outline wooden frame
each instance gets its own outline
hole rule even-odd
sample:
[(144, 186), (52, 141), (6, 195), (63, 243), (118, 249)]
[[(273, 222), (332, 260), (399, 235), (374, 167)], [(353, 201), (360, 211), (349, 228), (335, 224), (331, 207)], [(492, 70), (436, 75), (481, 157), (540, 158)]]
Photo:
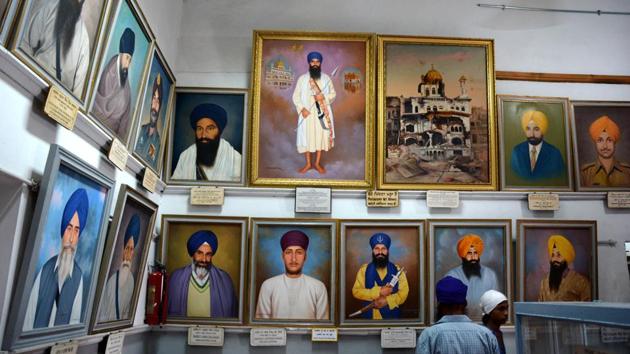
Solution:
[[(177, 87), (175, 91), (175, 96), (172, 108), (172, 115), (168, 137), (168, 144), (164, 174), (165, 181), (169, 184), (178, 185), (221, 185), (244, 186), (246, 181), (246, 171), (248, 152), (247, 144), (248, 128), (247, 112), (248, 108), (248, 89)], [(227, 112), (227, 123), (220, 137), (239, 154), (240, 164), (226, 170), (230, 173), (219, 173), (220, 178), (212, 178), (206, 181), (184, 178), (174, 178), (180, 156), (195, 145), (195, 133), (191, 128), (190, 117), (191, 113), (196, 106), (205, 103), (211, 103), (222, 107)], [(182, 173), (188, 173), (186, 169), (182, 168)]]
[[(123, 329), (133, 325), (147, 262), (149, 250), (153, 240), (154, 225), (157, 214), (158, 206), (127, 185), (121, 185), (115, 209), (115, 214), (108, 235), (103, 258), (101, 264), (96, 297), (97, 301), (93, 309), (90, 331), (94, 333)], [(129, 266), (129, 274), (135, 279), (128, 306), (125, 305), (120, 297), (119, 288), (119, 270), (123, 268), (122, 264), (124, 260), (125, 238), (133, 238), (134, 234), (127, 237), (127, 233), (137, 232), (131, 260)], [(114, 311), (110, 311), (109, 304), (115, 298)], [(137, 231), (131, 231), (134, 227), (137, 221)], [(124, 309), (129, 308), (125, 319)], [(110, 291), (109, 286), (113, 286), (116, 291)], [(115, 262), (117, 268), (113, 269)]]
[[(156, 259), (165, 265), (169, 276), (168, 291), (178, 291), (177, 287), (173, 287), (172, 282), (178, 271), (186, 269), (191, 263), (192, 256), (187, 253), (187, 240), (198, 231), (207, 230), (211, 231), (217, 236), (218, 244), (217, 250), (213, 250), (212, 263), (214, 267), (231, 281), (235, 297), (233, 305), (235, 311), (234, 316), (213, 318), (209, 316), (193, 316), (174, 314), (176, 304), (171, 307), (171, 303), (165, 303), (164, 306), (168, 306), (166, 322), (178, 324), (213, 325), (219, 324), (228, 325), (238, 325), (243, 324), (245, 307), (245, 297), (247, 246), (248, 217), (227, 217), (192, 215), (162, 215), (161, 238), (156, 251)], [(233, 257), (236, 252), (240, 252), (239, 257)], [(169, 301), (173, 300), (174, 296), (169, 296)], [(238, 277), (238, 281), (233, 280)], [(174, 244), (177, 240), (178, 244)]]
[[(426, 272), (425, 241), (425, 222), (416, 220), (340, 220), (340, 285), (339, 289), (340, 297), (340, 324), (348, 326), (414, 326), (426, 324), (425, 309), (426, 299), (425, 276)], [(372, 235), (382, 232), (391, 237), (392, 244), (389, 249), (390, 262), (400, 267), (404, 267), (405, 277), (408, 284), (408, 291), (405, 301), (398, 307), (401, 311), (401, 319), (382, 319), (362, 318), (358, 316), (351, 319), (349, 315), (362, 308), (364, 304), (353, 298), (353, 291), (354, 285), (348, 287), (348, 283), (356, 282), (363, 265), (369, 265), (372, 261), (372, 251), (369, 241)]]
[[(569, 103), (568, 98), (521, 96), (497, 95), (498, 107), (501, 168), (501, 190), (508, 190), (573, 191), (573, 163), (569, 123)], [(545, 120), (546, 128), (542, 129), (535, 124), (542, 134), (542, 139), (536, 146), (539, 150), (533, 171), (530, 166), (530, 158), (528, 152), (531, 147), (525, 131), (526, 127), (523, 123), (523, 119), (529, 119), (532, 123), (533, 118)]]
[[(162, 169), (163, 159), (168, 132), (170, 124), (172, 106), (176, 82), (175, 77), (167, 63), (160, 49), (156, 44), (152, 52), (150, 63), (144, 83), (144, 88), (137, 116), (133, 121), (135, 122), (135, 132), (133, 142), (129, 145), (133, 150), (133, 154), (141, 160), (146, 166), (152, 170), (159, 176)], [(168, 89), (162, 91), (161, 107), (158, 113), (157, 124), (155, 128), (158, 135), (159, 146), (155, 147), (147, 142), (148, 146), (145, 151), (139, 151), (140, 147), (140, 142), (149, 139), (148, 132), (146, 137), (141, 136), (144, 131), (144, 126), (150, 126), (153, 82), (157, 79), (158, 74), (164, 88), (168, 79)], [(152, 162), (151, 155), (155, 155)]]
[[(517, 233), (517, 263), (516, 267), (517, 293), (520, 301), (535, 301), (539, 299), (534, 296), (536, 287), (540, 291), (540, 285), (544, 279), (544, 273), (549, 271), (548, 241), (551, 235), (562, 235), (572, 244), (575, 258), (589, 259), (585, 262), (578, 265), (578, 273), (588, 272), (590, 276), (590, 299), (581, 301), (590, 301), (598, 298), (597, 248), (597, 221), (579, 220), (524, 220), (520, 219), (516, 221)], [(532, 241), (528, 243), (527, 236), (528, 230), (532, 230)], [(529, 281), (539, 284), (531, 284), (532, 290), (528, 296)], [(576, 266), (568, 262), (569, 270), (575, 270)], [(528, 263), (537, 264), (535, 269), (528, 267)], [(535, 263), (534, 259), (542, 259), (542, 262)], [(542, 300), (546, 301), (563, 301), (561, 300)], [(531, 250), (531, 257), (527, 252)]]
[[(630, 102), (600, 101), (571, 101), (571, 107), (572, 113), (571, 118), (576, 186), (578, 191), (630, 190), (630, 142), (630, 120), (626, 119), (630, 114)], [(608, 130), (607, 135), (614, 140), (600, 147), (606, 150), (602, 152), (604, 157), (599, 156), (597, 143), (590, 134), (591, 123), (603, 116), (607, 116), (612, 123), (605, 123), (598, 129)], [(609, 173), (601, 164), (600, 159), (608, 161), (611, 157), (615, 162)], [(619, 135), (614, 138), (613, 134)]]
[[(493, 41), (486, 39), (443, 38), (433, 37), (384, 36), (378, 36), (378, 86), (379, 90), (377, 166), (377, 187), (383, 189), (443, 189), (466, 190), (497, 190), (497, 167), (494, 62)], [(468, 85), (473, 86), (469, 92)]]
[(4, 0), (5, 3), (4, 8), (0, 8), (0, 45), (4, 46), (7, 44), (10, 32), (12, 31), (13, 23), (19, 6), (20, 0)]
[[(337, 221), (329, 219), (298, 219), (252, 218), (250, 224), (251, 243), (250, 248), (249, 297), (249, 323), (253, 326), (268, 325), (281, 327), (294, 326), (325, 327), (334, 325), (336, 320), (337, 292)], [(274, 312), (273, 303), (268, 318), (257, 317), (257, 310), (262, 284), (269, 281), (275, 285), (274, 279), (286, 278), (286, 272), (280, 240), (285, 233), (292, 230), (297, 230), (306, 234), (309, 239), (308, 247), (305, 260), (300, 269), (301, 274), (300, 278), (309, 284), (310, 289), (325, 290), (327, 298), (328, 311), (322, 308), (318, 308), (320, 302), (313, 304), (312, 313), (312, 318), (278, 318)], [(322, 294), (318, 292), (318, 299), (323, 301)], [(322, 315), (322, 319), (317, 319), (318, 314)], [(292, 309), (287, 311), (292, 314)], [(272, 286), (266, 289), (274, 289)]]
[[(281, 31), (254, 31), (253, 45), (251, 114), (252, 118), (250, 145), (250, 184), (257, 186), (326, 186), (344, 188), (367, 188), (372, 185), (373, 161), (373, 70), (374, 38), (373, 34), (357, 33), (295, 32)], [(322, 107), (314, 99), (315, 86), (309, 86), (308, 53), (318, 52), (322, 56), (321, 67), (321, 77), (317, 86), (325, 95)], [(334, 115), (344, 118), (334, 120)]]
[[(51, 85), (56, 85), (76, 101), (81, 108), (86, 108), (93, 73), (98, 56), (102, 49), (101, 44), (110, 10), (110, 0), (94, 0), (89, 2), (100, 2), (100, 9), (89, 11), (82, 9), (80, 17), (82, 26), (77, 30), (86, 32), (79, 34), (75, 32), (75, 39), (88, 41), (89, 48), (84, 48), (85, 43), (80, 43), (76, 46), (68, 47), (67, 52), (75, 56), (67, 60), (71, 62), (82, 62), (86, 64), (80, 68), (75, 67), (64, 67), (65, 62), (61, 62), (60, 78), (57, 78), (55, 49), (47, 50), (41, 46), (46, 42), (46, 34), (54, 30), (50, 27), (51, 21), (54, 28), (54, 21), (49, 20), (50, 16), (56, 16), (55, 9), (47, 9), (46, 7), (53, 4), (45, 0), (25, 0), (22, 4), (19, 18), (16, 22), (16, 26), (11, 48), (12, 53), (47, 82)], [(37, 45), (29, 49), (29, 45), (25, 39), (31, 19), (34, 4), (40, 5), (36, 14), (41, 21), (34, 20), (32, 36), (37, 39)], [(54, 43), (48, 43), (50, 49)], [(86, 16), (89, 12), (90, 16), (86, 20)], [(41, 27), (37, 27), (37, 23), (41, 23)], [(70, 20), (69, 15), (64, 15)]]
[[(479, 281), (480, 288), (477, 294), (467, 293), (467, 314), (474, 321), (480, 321), (482, 316), (478, 300), (485, 291), (493, 289), (504, 293), (511, 305), (513, 297), (512, 271), (512, 220), (492, 219), (453, 219), (445, 220), (429, 219), (428, 224), (429, 247), (428, 266), (430, 270), (428, 280), (428, 307), (430, 323), (434, 323), (434, 312), (437, 307), (435, 299), (435, 285), (439, 279), (447, 275), (455, 277), (470, 285), (463, 269), (463, 258), (458, 253), (459, 241), (463, 240), (468, 235), (478, 235), (482, 241), (482, 250), (477, 249), (481, 266)], [(481, 287), (494, 282), (497, 287), (491, 286), (486, 289)], [(510, 305), (510, 319), (513, 311)], [(490, 246), (501, 247), (498, 249), (488, 247)]]
[[(13, 351), (17, 349), (61, 341), (87, 334), (106, 233), (114, 181), (110, 178), (57, 145), (51, 145), (46, 166), (44, 178), (40, 187), (38, 200), (35, 208), (33, 222), (25, 248), (32, 251), (24, 255), (14, 291), (8, 323), (13, 324), (7, 327), (3, 348)], [(46, 278), (56, 283), (50, 274), (57, 274), (52, 267), (62, 263), (59, 256), (69, 250), (74, 247), (72, 262), (73, 268), (64, 284), (68, 283), (68, 289), (62, 288), (59, 303), (65, 310), (57, 312), (56, 302), (45, 289), (50, 289)], [(66, 308), (67, 300), (72, 300), (71, 306)]]

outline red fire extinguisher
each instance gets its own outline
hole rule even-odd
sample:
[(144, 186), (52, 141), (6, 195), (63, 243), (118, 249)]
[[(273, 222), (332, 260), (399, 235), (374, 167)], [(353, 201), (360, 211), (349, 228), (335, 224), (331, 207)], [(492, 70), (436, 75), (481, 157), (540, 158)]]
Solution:
[(145, 322), (149, 325), (157, 325), (162, 324), (166, 321), (167, 301), (167, 276), (165, 266), (157, 262), (156, 262), (148, 276), (147, 295), (145, 318)]

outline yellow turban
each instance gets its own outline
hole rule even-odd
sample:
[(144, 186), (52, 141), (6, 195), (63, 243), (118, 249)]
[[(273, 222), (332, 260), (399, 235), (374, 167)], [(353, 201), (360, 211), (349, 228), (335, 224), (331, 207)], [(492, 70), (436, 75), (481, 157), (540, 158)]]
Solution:
[(599, 136), (603, 132), (607, 132), (610, 137), (616, 142), (617, 142), (620, 136), (620, 130), (617, 124), (611, 119), (607, 116), (603, 115), (591, 123), (589, 130), (589, 134), (595, 142)]
[(457, 244), (457, 251), (460, 258), (464, 258), (468, 252), (468, 251), (472, 245), (480, 256), (483, 252), (484, 246), (483, 240), (478, 235), (474, 234), (467, 234), (460, 238)]
[(526, 131), (528, 125), (531, 120), (541, 129), (543, 135), (545, 135), (547, 131), (548, 127), (548, 118), (543, 112), (534, 110), (531, 110), (524, 112), (521, 118), (521, 123), (523, 131)]
[(553, 251), (554, 245), (562, 256), (566, 259), (567, 263), (572, 263), (575, 258), (575, 252), (574, 248), (572, 244), (568, 239), (561, 235), (551, 235), (548, 240), (548, 249), (549, 257), (551, 257)]

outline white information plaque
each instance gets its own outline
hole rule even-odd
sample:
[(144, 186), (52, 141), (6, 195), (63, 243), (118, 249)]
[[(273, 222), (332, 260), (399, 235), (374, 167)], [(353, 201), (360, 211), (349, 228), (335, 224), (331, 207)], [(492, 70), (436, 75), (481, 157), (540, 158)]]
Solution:
[(559, 195), (554, 193), (529, 193), (528, 196), (528, 204), (529, 210), (547, 210), (545, 211), (554, 210), (559, 210)]
[(295, 212), (304, 213), (331, 213), (331, 188), (301, 188), (296, 188), (295, 207)]
[(188, 332), (188, 345), (193, 346), (210, 346), (219, 347), (223, 346), (224, 342), (224, 329), (216, 327), (206, 327), (201, 326), (197, 327), (189, 327)]
[(624, 343), (630, 341), (630, 330), (621, 328), (601, 327), (601, 339), (602, 343)]
[(286, 330), (283, 328), (252, 328), (250, 334), (250, 346), (286, 346)]
[(630, 192), (608, 192), (607, 197), (607, 202), (608, 208), (630, 208)]
[(381, 348), (416, 348), (416, 331), (413, 329), (408, 329), (402, 328), (400, 329), (385, 329), (381, 330)]
[(122, 142), (118, 139), (114, 137), (111, 147), (109, 151), (108, 157), (117, 168), (124, 171), (128, 158), (128, 152), (126, 148)]
[(338, 330), (335, 328), (312, 328), (312, 336), (311, 338), (312, 342), (338, 342)]
[(190, 201), (191, 205), (206, 205), (210, 206), (215, 205), (219, 205), (219, 206), (224, 204), (224, 188), (220, 187), (192, 187), (190, 191)]
[(428, 208), (458, 208), (460, 199), (459, 196), (459, 192), (455, 191), (427, 191), (426, 200)]
[(44, 110), (45, 113), (54, 120), (69, 130), (73, 130), (76, 121), (79, 108), (74, 101), (54, 85), (52, 85), (50, 89), (45, 103)]
[(145, 170), (142, 182), (142, 186), (152, 193), (155, 193), (158, 176), (151, 170), (147, 168), (145, 168)]
[(76, 342), (70, 342), (68, 343), (58, 344), (51, 347), (50, 354), (76, 354), (78, 349), (78, 343)]
[(372, 190), (366, 192), (366, 203), (368, 207), (399, 207), (399, 191), (390, 191)]
[(125, 333), (118, 332), (118, 333), (109, 334), (106, 347), (105, 354), (122, 354), (123, 345), (124, 341)]

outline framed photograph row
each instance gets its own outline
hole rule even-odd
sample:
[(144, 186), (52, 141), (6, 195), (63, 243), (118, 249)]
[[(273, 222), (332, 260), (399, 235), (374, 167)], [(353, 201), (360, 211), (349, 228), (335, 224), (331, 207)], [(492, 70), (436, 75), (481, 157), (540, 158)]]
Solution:
[(468, 314), (475, 320), (482, 319), (478, 300), (485, 291), (493, 289), (503, 292), (508, 298), (526, 301), (589, 301), (597, 298), (597, 227), (595, 221), (547, 220), (517, 220), (516, 259), (513, 252), (512, 220), (373, 220), (285, 219), (175, 215), (162, 215), (162, 234), (156, 256), (166, 267), (169, 278), (168, 286), (167, 323), (196, 324), (304, 326), (423, 326), (434, 322), (437, 306), (433, 289), (437, 281), (447, 275), (459, 278), (468, 286)]
[(57, 145), (52, 145), (50, 151), (33, 218), (15, 287), (9, 314), (9, 323), (2, 348), (11, 351), (44, 343), (57, 342), (92, 333), (129, 327), (133, 324), (158, 206), (125, 184), (121, 187), (113, 221), (109, 225), (109, 214), (114, 185), (113, 180)]
[[(58, 0), (24, 0), (15, 22), (14, 35), (9, 47), (13, 54), (50, 84), (58, 86), (79, 105), (80, 109), (109, 135), (120, 140), (147, 167), (160, 174), (175, 84), (175, 78), (156, 42), (148, 24), (135, 0), (92, 0), (80, 1)], [(5, 13), (9, 14), (11, 7), (7, 6)]]

